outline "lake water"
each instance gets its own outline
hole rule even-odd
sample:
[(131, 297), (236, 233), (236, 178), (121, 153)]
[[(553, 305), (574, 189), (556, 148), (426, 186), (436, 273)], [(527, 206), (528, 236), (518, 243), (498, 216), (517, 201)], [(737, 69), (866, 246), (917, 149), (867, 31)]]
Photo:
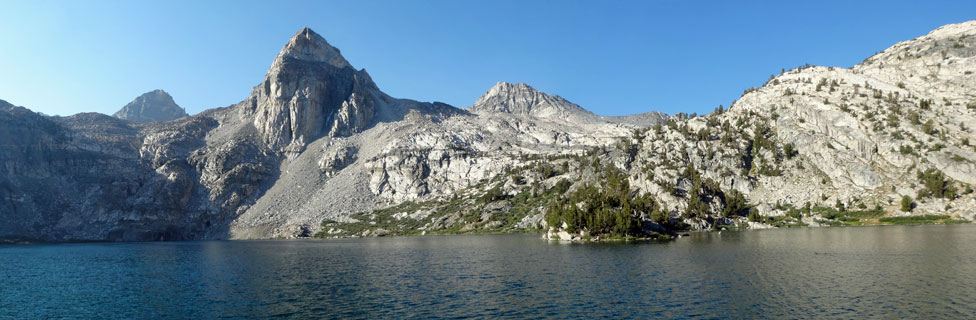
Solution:
[(75, 244), (0, 246), (0, 318), (264, 318), (274, 316), (344, 318), (595, 318), (972, 318), (976, 313), (976, 225), (812, 228), (695, 234), (672, 242), (567, 244), (545, 242), (534, 234), (406, 237), (369, 239)]

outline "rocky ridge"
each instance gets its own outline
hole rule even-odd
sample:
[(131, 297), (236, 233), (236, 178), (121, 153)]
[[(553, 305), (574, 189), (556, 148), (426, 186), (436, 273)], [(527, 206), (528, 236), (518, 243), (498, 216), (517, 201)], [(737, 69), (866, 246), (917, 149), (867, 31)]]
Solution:
[[(693, 228), (760, 227), (776, 224), (830, 224), (823, 207), (876, 208), (885, 215), (940, 214), (972, 220), (976, 207), (976, 151), (970, 142), (976, 110), (973, 82), (976, 21), (939, 28), (926, 36), (900, 43), (852, 68), (800, 67), (773, 77), (761, 88), (747, 90), (731, 108), (702, 116), (647, 114), (622, 117), (598, 116), (562, 98), (542, 93), (524, 84), (499, 83), (467, 109), (395, 98), (382, 93), (364, 70), (357, 70), (320, 36), (306, 27), (289, 40), (249, 98), (236, 104), (168, 122), (134, 123), (92, 113), (50, 118), (0, 102), (0, 143), (7, 151), (0, 154), (0, 219), (12, 222), (0, 226), (0, 236), (54, 240), (164, 240), (369, 235), (545, 228), (545, 210), (571, 192), (599, 184), (609, 168), (624, 172), (633, 194), (655, 199), (654, 212), (633, 211), (654, 231), (680, 224)], [(898, 209), (903, 195), (914, 199), (910, 213)], [(941, 192), (934, 194), (930, 178), (941, 173)], [(732, 201), (742, 195), (749, 206)]]

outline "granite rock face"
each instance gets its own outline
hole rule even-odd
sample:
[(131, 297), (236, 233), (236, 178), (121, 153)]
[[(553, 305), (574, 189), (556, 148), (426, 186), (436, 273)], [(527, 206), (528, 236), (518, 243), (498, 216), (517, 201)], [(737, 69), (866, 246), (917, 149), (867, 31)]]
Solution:
[[(895, 215), (900, 196), (920, 193), (917, 171), (938, 168), (960, 192), (956, 198), (921, 200), (913, 214), (938, 213), (971, 219), (976, 208), (976, 194), (961, 192), (976, 183), (976, 57), (976, 21), (942, 27), (917, 39), (900, 43), (852, 68), (804, 67), (782, 72), (760, 88), (749, 89), (729, 110), (696, 117), (669, 116), (654, 112), (618, 117), (598, 116), (558, 96), (546, 94), (523, 84), (498, 83), (468, 108), (393, 98), (381, 92), (364, 70), (355, 70), (332, 45), (307, 28), (294, 35), (275, 58), (265, 77), (241, 103), (167, 121), (140, 122), (87, 113), (66, 117), (47, 117), (0, 100), (0, 231), (0, 236), (58, 240), (154, 240), (304, 237), (320, 231), (339, 235), (341, 231), (322, 222), (356, 222), (378, 209), (400, 206), (413, 209), (390, 218), (425, 231), (491, 229), (513, 224), (518, 228), (545, 227), (544, 206), (520, 207), (513, 201), (560, 187), (574, 190), (584, 184), (600, 185), (599, 171), (613, 165), (626, 173), (633, 193), (651, 194), (671, 217), (704, 229), (719, 221), (731, 221), (722, 212), (728, 194), (742, 193), (762, 215), (783, 215), (783, 205), (876, 205)], [(702, 215), (689, 215), (690, 194), (704, 194), (696, 206)], [(361, 234), (376, 235), (400, 232), (385, 226)], [(447, 203), (455, 211), (437, 213), (430, 203)], [(136, 106), (155, 105), (149, 93), (133, 102)], [(690, 166), (707, 185), (698, 187), (689, 176)], [(127, 106), (120, 114), (147, 113)]]
[(126, 105), (120, 110), (112, 115), (117, 118), (137, 122), (149, 122), (170, 121), (188, 116), (184, 109), (177, 105), (171, 96), (166, 92), (162, 90), (154, 90), (141, 95)]
[(486, 112), (499, 112), (522, 116), (531, 116), (541, 118), (557, 119), (570, 121), (591, 120), (598, 118), (595, 114), (558, 96), (551, 96), (541, 92), (523, 83), (512, 84), (505, 82), (499, 82), (474, 103), (470, 110), (477, 113)]
[(300, 147), (321, 136), (347, 136), (360, 131), (372, 122), (375, 111), (376, 87), (365, 70), (356, 70), (343, 58), (338, 50), (327, 43), (325, 39), (308, 28), (304, 28), (289, 41), (273, 62), (263, 82), (252, 90), (252, 96), (245, 103), (250, 108), (246, 112), (254, 114), (254, 124), (266, 144), (273, 148), (278, 148), (293, 144)]
[[(190, 204), (196, 183), (193, 175), (181, 175), (173, 168), (174, 174), (166, 176), (154, 172), (140, 156), (140, 131), (129, 122), (99, 114), (88, 113), (65, 117), (44, 117), (19, 106), (0, 110), (1, 134), (5, 151), (0, 156), (3, 167), (0, 178), (0, 216), (4, 222), (0, 228), (1, 235), (50, 240), (176, 240), (197, 238), (202, 231), (185, 209)], [(178, 163), (166, 162), (161, 167), (176, 167)]]

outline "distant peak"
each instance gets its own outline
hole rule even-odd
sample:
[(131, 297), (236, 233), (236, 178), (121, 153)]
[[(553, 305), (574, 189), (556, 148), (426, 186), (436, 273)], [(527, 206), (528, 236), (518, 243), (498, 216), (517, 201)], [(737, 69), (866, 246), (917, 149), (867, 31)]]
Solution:
[(498, 81), (492, 88), (498, 88), (511, 87), (512, 85), (513, 84), (506, 82), (502, 81)]
[(546, 118), (558, 118), (563, 119), (596, 117), (592, 113), (558, 96), (546, 94), (524, 83), (518, 83), (498, 82), (474, 103), (470, 110), (477, 112), (497, 112), (521, 115), (528, 115)]
[(113, 115), (118, 118), (132, 121), (141, 122), (167, 121), (181, 118), (187, 115), (184, 109), (176, 104), (172, 96), (162, 89), (157, 89), (142, 94), (129, 103)]
[(527, 84), (518, 82), (514, 83), (504, 82), (506, 81), (501, 81), (496, 83), (496, 85), (492, 88), (525, 88), (532, 89), (532, 87)]
[(173, 100), (171, 95), (165, 91), (161, 89), (156, 89), (151, 91), (149, 91), (139, 96), (142, 97), (155, 96), (164, 97), (172, 101)]
[(336, 67), (343, 68), (351, 66), (344, 58), (338, 49), (332, 46), (321, 36), (308, 27), (304, 27), (291, 38), (278, 55), (274, 64), (280, 64), (285, 59), (293, 59), (302, 61), (319, 62), (326, 62)]
[(518, 83), (498, 82), (483, 95), (479, 100), (499, 96), (506, 96), (545, 95), (545, 94), (524, 83)]

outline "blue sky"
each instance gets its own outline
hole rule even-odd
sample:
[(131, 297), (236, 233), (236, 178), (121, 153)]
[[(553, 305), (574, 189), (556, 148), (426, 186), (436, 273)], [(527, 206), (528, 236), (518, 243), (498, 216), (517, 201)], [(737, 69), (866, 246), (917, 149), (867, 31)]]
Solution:
[(191, 113), (235, 103), (248, 96), (251, 87), (260, 82), (277, 52), (293, 34), (306, 25), (321, 34), (357, 68), (366, 68), (382, 90), (393, 96), (424, 101), (441, 101), (460, 107), (468, 106), (498, 81), (525, 82), (547, 93), (557, 94), (599, 114), (618, 115), (651, 111), (704, 113), (723, 103), (726, 107), (748, 87), (761, 85), (770, 75), (805, 63), (849, 67), (897, 42), (920, 36), (941, 25), (976, 19), (976, 1), (884, 1), (855, 3), (840, 1), (403, 1), (0, 1), (0, 98), (44, 113), (64, 115), (92, 111), (111, 114), (139, 94), (158, 88), (170, 92), (178, 103)]

